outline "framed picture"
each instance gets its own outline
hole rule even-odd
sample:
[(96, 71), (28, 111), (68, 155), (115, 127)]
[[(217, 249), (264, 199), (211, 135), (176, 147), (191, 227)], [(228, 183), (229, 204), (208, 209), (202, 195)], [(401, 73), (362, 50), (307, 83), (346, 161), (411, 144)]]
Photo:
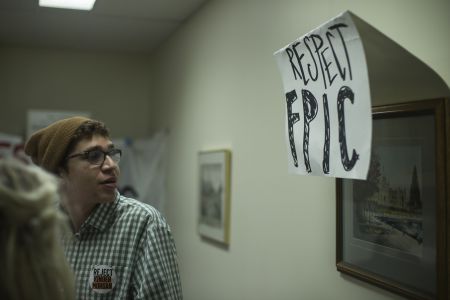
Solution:
[(230, 212), (230, 180), (231, 152), (228, 150), (211, 151), (199, 152), (199, 207), (198, 230), (201, 236), (227, 245), (229, 244)]
[(373, 107), (373, 129), (371, 161), (367, 180), (336, 179), (337, 202), (336, 263), (339, 271), (412, 299), (448, 299), (449, 295), (448, 287), (449, 251), (448, 243), (449, 207), (447, 184), (449, 173), (448, 152), (448, 104), (442, 99)]

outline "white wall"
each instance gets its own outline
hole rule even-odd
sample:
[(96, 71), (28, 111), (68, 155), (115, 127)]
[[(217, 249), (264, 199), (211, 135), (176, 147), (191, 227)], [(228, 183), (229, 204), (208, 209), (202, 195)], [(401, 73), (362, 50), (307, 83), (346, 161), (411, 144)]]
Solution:
[(148, 57), (140, 55), (80, 52), (49, 49), (17, 48), (10, 48), (0, 47), (0, 100), (2, 108), (0, 112), (0, 132), (24, 136), (26, 127), (26, 115), (28, 109), (40, 109), (86, 111), (92, 112), (92, 117), (104, 121), (110, 129), (114, 137), (121, 137), (125, 136), (138, 137), (148, 136), (150, 130), (149, 119), (150, 105), (150, 78), (148, 66)]
[[(152, 111), (152, 126), (170, 127), (170, 141), (167, 213), (178, 245), (185, 300), (272, 299), (401, 299), (401, 297), (340, 274), (335, 268), (335, 182), (328, 178), (295, 176), (287, 174), (287, 151), (284, 138), (285, 105), (281, 81), (272, 53), (348, 8), (428, 64), (449, 84), (450, 80), (450, 42), (448, 38), (450, 25), (450, 2), (413, 0), (347, 1), (318, 0), (310, 1), (211, 1), (151, 57), (158, 104)], [(196, 230), (198, 195), (197, 151), (226, 147), (232, 150), (231, 243), (229, 249), (225, 249), (201, 239)]]

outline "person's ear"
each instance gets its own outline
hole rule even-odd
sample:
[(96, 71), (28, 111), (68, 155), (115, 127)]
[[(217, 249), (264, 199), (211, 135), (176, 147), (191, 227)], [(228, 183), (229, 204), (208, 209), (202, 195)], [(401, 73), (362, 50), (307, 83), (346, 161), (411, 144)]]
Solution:
[(57, 176), (59, 179), (60, 184), (59, 185), (61, 195), (65, 195), (67, 193), (67, 189), (70, 182), (69, 180), (69, 176), (68, 171), (64, 168), (59, 168), (58, 171)]

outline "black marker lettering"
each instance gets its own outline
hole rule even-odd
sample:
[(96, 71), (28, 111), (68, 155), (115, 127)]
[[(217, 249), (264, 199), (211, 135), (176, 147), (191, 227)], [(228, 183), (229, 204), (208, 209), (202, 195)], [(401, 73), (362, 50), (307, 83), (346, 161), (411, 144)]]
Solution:
[[(341, 27), (348, 27), (346, 24), (340, 23), (329, 27), (330, 30), (336, 29), (338, 32), (341, 39), (342, 43), (345, 53), (349, 70), (350, 81), (351, 79), (352, 81), (352, 73), (349, 56), (345, 42), (345, 41), (340, 30)], [(328, 35), (327, 36), (328, 38)], [(334, 51), (333, 52), (334, 54)], [(337, 59), (336, 60), (337, 62)], [(345, 73), (344, 74), (345, 76)], [(341, 75), (342, 77), (342, 74)], [(345, 80), (345, 77), (344, 78)]]
[(303, 40), (308, 50), (312, 60), (313, 60), (315, 69), (315, 75), (314, 77), (311, 73), (311, 64), (307, 64), (308, 69), (308, 73), (310, 77), (313, 81), (316, 81), (318, 77), (318, 69), (316, 61), (310, 47), (308, 43), (309, 39), (310, 38), (306, 36)]
[(292, 113), (292, 105), (297, 99), (297, 95), (295, 90), (293, 90), (285, 94), (287, 105), (288, 127), (288, 133), (291, 151), (291, 152), (294, 162), (295, 167), (298, 167), (298, 161), (297, 157), (295, 144), (293, 130), (293, 125), (300, 120), (300, 118), (299, 113)]
[(344, 66), (344, 68), (341, 68), (341, 66), (339, 62), (339, 60), (336, 53), (332, 43), (331, 44), (330, 36), (334, 38), (333, 34), (328, 31), (326, 34), (328, 41), (331, 47), (332, 52), (337, 66), (341, 79), (345, 81), (346, 74), (346, 70)]
[[(320, 54), (319, 51), (323, 45), (323, 41), (321, 37), (318, 35), (314, 34), (310, 35), (310, 36), (313, 42), (315, 50), (314, 52), (316, 53), (319, 60), (320, 67), (323, 81), (324, 85), (325, 90), (327, 87), (325, 79), (325, 77), (322, 62), (320, 58)], [(317, 40), (319, 43), (318, 45), (316, 42)]]
[(346, 137), (345, 122), (344, 107), (344, 103), (345, 99), (349, 99), (353, 105), (354, 101), (354, 94), (352, 90), (346, 86), (342, 86), (338, 93), (337, 101), (338, 117), (339, 133), (339, 137), (341, 160), (342, 164), (345, 170), (348, 171), (352, 169), (356, 163), (359, 158), (359, 154), (353, 148), (352, 157), (349, 161), (348, 155)]
[(330, 148), (330, 124), (329, 109), (327, 97), (327, 94), (323, 94), (324, 115), (325, 131), (324, 137), (323, 160), (322, 165), (324, 174), (329, 174), (329, 170)]
[(300, 73), (295, 65), (292, 60), (294, 56), (294, 53), (292, 49), (288, 48), (286, 48), (286, 51), (288, 55), (289, 59), (289, 61), (291, 65), (295, 80), (297, 80), (297, 73), (300, 78), (301, 78), (301, 74)]
[(329, 48), (328, 46), (321, 51), (321, 56), (323, 61), (325, 65), (325, 70), (326, 70), (329, 82), (330, 87), (338, 74), (334, 74), (334, 75), (331, 79), (330, 76), (330, 72), (329, 67), (332, 63), (331, 62), (327, 62), (325, 57), (324, 54)]
[(299, 67), (300, 67), (301, 77), (303, 80), (304, 85), (306, 86), (309, 80), (306, 80), (306, 77), (304, 71), (303, 66), (301, 61), (304, 56), (303, 52), (300, 56), (296, 48), (299, 44), (300, 46), (300, 42), (293, 44), (293, 49), (295, 53)]
[(303, 109), (304, 111), (304, 129), (303, 148), (304, 160), (307, 172), (311, 172), (311, 168), (309, 160), (309, 150), (308, 152), (309, 144), (309, 132), (310, 128), (309, 123), (316, 117), (318, 110), (318, 104), (315, 98), (311, 92), (302, 88)]

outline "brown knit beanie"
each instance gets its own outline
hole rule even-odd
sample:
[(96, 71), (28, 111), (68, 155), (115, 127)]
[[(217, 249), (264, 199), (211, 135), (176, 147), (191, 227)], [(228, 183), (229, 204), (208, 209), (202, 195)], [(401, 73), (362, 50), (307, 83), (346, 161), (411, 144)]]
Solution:
[(28, 140), (25, 145), (25, 153), (31, 157), (33, 162), (48, 171), (56, 174), (58, 170), (57, 169), (63, 159), (72, 136), (79, 127), (84, 123), (91, 120), (84, 117), (71, 117), (73, 118), (63, 119), (35, 132)]

